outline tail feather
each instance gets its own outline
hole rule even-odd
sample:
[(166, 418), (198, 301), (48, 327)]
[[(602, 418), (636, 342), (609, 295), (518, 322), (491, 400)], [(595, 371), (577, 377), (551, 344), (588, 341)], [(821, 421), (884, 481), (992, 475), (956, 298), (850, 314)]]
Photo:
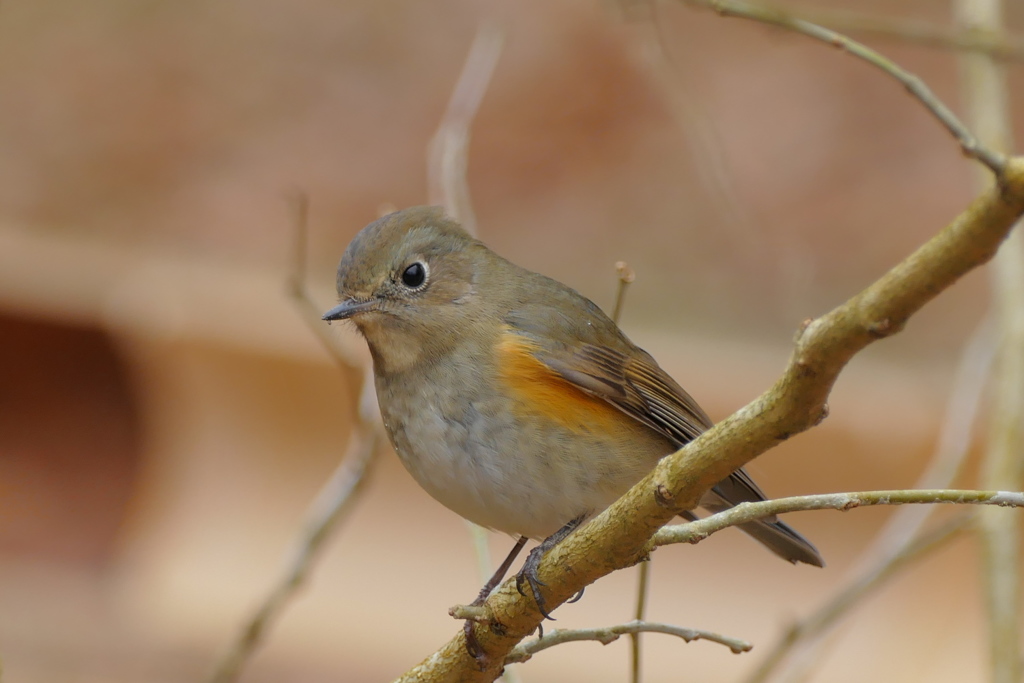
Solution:
[(740, 525), (739, 528), (759, 542), (779, 557), (793, 563), (801, 562), (820, 567), (826, 566), (824, 560), (815, 546), (788, 525), (780, 521), (770, 522), (758, 521)]
[[(740, 529), (752, 537), (781, 558), (793, 563), (801, 562), (820, 567), (825, 565), (823, 558), (813, 544), (792, 528), (774, 517), (738, 525)], [(701, 506), (712, 512), (719, 512), (730, 508), (742, 502), (755, 502), (765, 500), (765, 495), (744, 470), (739, 469), (710, 490), (701, 501)]]

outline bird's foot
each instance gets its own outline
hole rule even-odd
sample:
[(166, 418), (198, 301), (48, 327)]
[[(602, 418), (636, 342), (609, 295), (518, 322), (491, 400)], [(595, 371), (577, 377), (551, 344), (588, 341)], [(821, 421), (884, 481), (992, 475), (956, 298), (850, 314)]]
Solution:
[[(530, 552), (522, 568), (516, 576), (516, 583), (517, 589), (521, 595), (526, 596), (524, 586), (529, 586), (535, 602), (539, 610), (546, 620), (555, 620), (546, 609), (546, 601), (540, 589), (545, 583), (538, 578), (537, 573), (540, 562), (546, 553), (572, 533), (575, 529), (581, 525), (586, 516), (582, 515), (573, 519), (547, 538)], [(568, 602), (576, 602), (582, 595), (582, 590)]]

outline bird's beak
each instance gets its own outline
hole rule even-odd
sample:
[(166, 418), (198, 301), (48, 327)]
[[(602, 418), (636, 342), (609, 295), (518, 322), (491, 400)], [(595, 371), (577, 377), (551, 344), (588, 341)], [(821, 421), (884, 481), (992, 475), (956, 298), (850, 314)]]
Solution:
[(363, 300), (347, 299), (328, 311), (322, 316), (322, 320), (330, 322), (330, 321), (346, 319), (363, 312), (375, 310), (378, 302), (374, 299)]

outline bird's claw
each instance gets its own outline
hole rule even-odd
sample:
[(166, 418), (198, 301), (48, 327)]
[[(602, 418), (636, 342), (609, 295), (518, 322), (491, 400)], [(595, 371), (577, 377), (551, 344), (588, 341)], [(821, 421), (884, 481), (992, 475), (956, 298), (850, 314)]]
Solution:
[(540, 589), (541, 586), (547, 585), (537, 577), (537, 570), (545, 550), (541, 545), (531, 551), (520, 572), (516, 576), (516, 586), (518, 591), (522, 596), (527, 597), (524, 587), (524, 583), (530, 587), (536, 606), (545, 619), (555, 621), (546, 608), (546, 601)]
[(468, 653), (476, 662), (481, 669), (486, 669), (489, 659), (487, 655), (480, 644), (475, 632), (473, 620), (466, 619), (463, 628), (466, 639), (466, 648)]

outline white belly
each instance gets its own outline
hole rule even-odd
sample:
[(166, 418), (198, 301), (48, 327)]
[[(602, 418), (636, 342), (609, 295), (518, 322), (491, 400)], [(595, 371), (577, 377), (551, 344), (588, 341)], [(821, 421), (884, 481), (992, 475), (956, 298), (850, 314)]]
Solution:
[[(393, 391), (380, 396), (382, 416), (398, 456), (416, 481), (436, 500), (464, 518), (484, 527), (537, 539), (545, 538), (579, 515), (590, 516), (604, 509), (650, 470), (659, 458), (672, 449), (652, 434), (651, 447), (637, 456), (635, 434), (629, 448), (558, 428), (543, 420), (514, 414), (485, 397), (463, 397), (446, 405), (440, 396), (419, 393), (414, 402)], [(453, 411), (451, 403), (461, 406)]]

